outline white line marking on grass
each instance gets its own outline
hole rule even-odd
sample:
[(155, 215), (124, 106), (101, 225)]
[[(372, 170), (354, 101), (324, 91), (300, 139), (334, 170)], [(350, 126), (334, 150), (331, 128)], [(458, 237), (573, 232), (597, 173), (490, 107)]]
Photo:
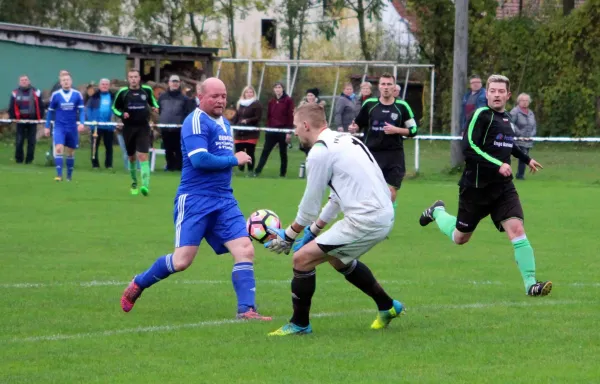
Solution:
[[(127, 286), (131, 281), (103, 280), (91, 280), (93, 281), (75, 282), (27, 283), (4, 283), (0, 284), (0, 289), (14, 289), (43, 288), (73, 286), (86, 288), (110, 286)], [(166, 280), (168, 284), (205, 285), (210, 285), (231, 284), (231, 280)], [(381, 284), (398, 285), (431, 285), (438, 284), (438, 282), (430, 281), (389, 280), (379, 280)], [(478, 281), (456, 280), (458, 281), (447, 280), (451, 284), (482, 285), (507, 285), (507, 283), (499, 281)], [(553, 282), (557, 286), (584, 287), (600, 287), (600, 282)], [(279, 280), (257, 280), (257, 284), (271, 284), (275, 285), (282, 284), (289, 284), (292, 279), (283, 279)], [(344, 279), (323, 281), (324, 284), (346, 284)]]
[[(3, 342), (4, 344), (13, 343), (21, 344), (26, 343), (48, 341), (72, 340), (99, 337), (106, 337), (118, 335), (142, 333), (169, 332), (185, 329), (189, 329), (234, 324), (241, 324), (246, 322), (244, 320), (230, 319), (222, 319), (220, 320), (204, 321), (193, 323), (174, 325), (150, 326), (142, 326), (134, 328), (117, 329), (83, 333), (69, 334), (58, 334), (42, 336), (36, 336), (21, 338), (14, 338)], [(527, 307), (548, 306), (569, 305), (585, 303), (583, 301), (573, 300), (558, 300), (554, 301), (545, 299), (531, 299), (530, 301), (516, 302), (503, 302), (456, 304), (436, 304), (409, 306), (407, 308), (407, 313), (419, 312), (422, 310), (450, 310), (473, 309), (483, 309), (497, 307)], [(376, 311), (372, 309), (366, 310), (367, 309), (344, 312), (329, 312), (312, 314), (311, 318), (318, 318), (337, 317), (367, 313), (371, 313), (375, 314)], [(274, 319), (286, 319), (290, 316), (275, 316)]]

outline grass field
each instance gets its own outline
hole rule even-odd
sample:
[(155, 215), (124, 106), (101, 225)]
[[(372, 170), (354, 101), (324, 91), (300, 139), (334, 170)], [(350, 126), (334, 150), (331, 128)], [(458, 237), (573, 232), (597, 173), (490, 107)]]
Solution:
[[(128, 195), (129, 179), (115, 153), (116, 173), (91, 171), (87, 148), (78, 154), (73, 183), (54, 183), (54, 169), (42, 166), (46, 144), (41, 145), (34, 166), (14, 165), (12, 145), (0, 144), (0, 213), (1, 217), (0, 320), (0, 383), (303, 383), (583, 383), (598, 382), (600, 291), (598, 247), (600, 158), (596, 148), (566, 145), (538, 145), (531, 154), (545, 166), (543, 172), (517, 184), (526, 213), (526, 229), (536, 254), (538, 278), (555, 282), (550, 297), (526, 298), (510, 242), (486, 218), (468, 246), (455, 246), (432, 225), (422, 229), (416, 220), (423, 209), (437, 198), (445, 199), (451, 213), (457, 209), (457, 176), (442, 173), (449, 157), (446, 143), (422, 143), (421, 175), (406, 180), (400, 192), (396, 223), (392, 235), (363, 258), (392, 295), (406, 304), (408, 313), (383, 332), (368, 329), (377, 309), (371, 301), (328, 266), (319, 267), (312, 322), (314, 334), (306, 337), (269, 338), (265, 335), (285, 323), (291, 313), (290, 287), (291, 267), (290, 256), (272, 254), (256, 246), (257, 297), (261, 312), (276, 317), (272, 323), (242, 323), (234, 321), (235, 299), (230, 279), (232, 261), (228, 255), (216, 256), (204, 244), (194, 266), (148, 289), (130, 314), (123, 314), (118, 301), (131, 276), (146, 269), (158, 256), (172, 251), (174, 231), (171, 211), (179, 175), (159, 171), (152, 175), (150, 197)], [(279, 163), (275, 152), (262, 178), (234, 177), (235, 192), (245, 215), (261, 207), (276, 211), (286, 224), (293, 219), (305, 182), (296, 178), (301, 152), (293, 150), (288, 179), (275, 178)]]

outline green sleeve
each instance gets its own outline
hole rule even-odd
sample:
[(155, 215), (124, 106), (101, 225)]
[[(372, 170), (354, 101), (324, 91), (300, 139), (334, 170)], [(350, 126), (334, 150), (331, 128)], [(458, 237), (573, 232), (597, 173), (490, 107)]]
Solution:
[(128, 88), (126, 87), (122, 87), (117, 93), (114, 98), (113, 104), (112, 107), (112, 112), (118, 117), (122, 117), (123, 113), (123, 96)]
[(466, 152), (465, 150), (465, 157), (477, 160), (483, 159), (488, 162), (500, 167), (503, 163), (482, 150), (476, 143), (483, 143), (487, 135), (487, 131), (491, 125), (493, 119), (489, 115), (489, 113), (482, 113), (490, 109), (487, 107), (482, 107), (476, 110), (469, 124), (466, 137), (468, 142), (468, 147)]

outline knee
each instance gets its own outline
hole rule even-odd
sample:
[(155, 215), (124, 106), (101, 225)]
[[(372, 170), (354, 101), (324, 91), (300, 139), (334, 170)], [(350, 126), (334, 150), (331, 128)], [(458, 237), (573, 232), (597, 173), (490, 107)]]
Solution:
[(246, 241), (241, 242), (235, 249), (231, 250), (233, 256), (236, 263), (243, 262), (254, 262), (254, 247), (249, 239), (245, 239)]
[(453, 233), (453, 240), (455, 244), (459, 245), (463, 245), (469, 242), (471, 235), (470, 233), (468, 234), (460, 232), (456, 229)]
[(303, 271), (307, 269), (308, 265), (308, 258), (306, 253), (302, 251), (302, 249), (295, 253), (294, 253), (292, 261), (293, 261), (293, 268), (296, 270)]
[(512, 240), (516, 238), (523, 237), (525, 234), (525, 232), (523, 224), (520, 221), (511, 226), (507, 232), (509, 239)]
[(197, 247), (182, 247), (176, 249), (173, 255), (173, 266), (174, 270), (178, 272), (186, 270), (192, 263), (195, 257), (197, 251)]

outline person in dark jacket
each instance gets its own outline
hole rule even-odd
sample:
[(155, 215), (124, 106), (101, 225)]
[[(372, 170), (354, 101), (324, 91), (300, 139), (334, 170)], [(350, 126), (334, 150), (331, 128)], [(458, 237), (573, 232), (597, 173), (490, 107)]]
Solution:
[[(180, 85), (180, 78), (176, 75), (171, 75), (168, 82), (169, 90), (161, 94), (158, 100), (160, 115), (159, 120), (159, 124), (174, 124), (181, 125), (185, 119), (195, 108), (195, 102), (182, 93)], [(161, 134), (164, 144), (167, 167), (166, 170), (171, 171), (181, 171), (182, 167), (181, 136), (181, 127), (161, 128)]]
[[(236, 113), (231, 121), (232, 125), (254, 127), (259, 125), (262, 115), (262, 107), (260, 103), (256, 98), (255, 90), (251, 85), (244, 88), (236, 106)], [(260, 131), (234, 130), (234, 136), (235, 152), (244, 151), (251, 157), (252, 162), (248, 164), (248, 171), (251, 172), (254, 170), (255, 158), (255, 149), (259, 139)], [(244, 165), (239, 166), (240, 171), (244, 171)]]
[(274, 97), (269, 101), (267, 115), (267, 127), (284, 129), (289, 131), (289, 133), (281, 132), (267, 132), (265, 136), (265, 144), (258, 164), (254, 176), (259, 175), (267, 162), (269, 156), (275, 145), (279, 145), (281, 161), (280, 170), (280, 177), (285, 177), (287, 172), (287, 145), (291, 140), (291, 135), (293, 131), (293, 124), (294, 104), (292, 99), (286, 94), (282, 82), (276, 82), (273, 88)]
[[(110, 81), (107, 79), (100, 79), (98, 86), (98, 90), (88, 98), (86, 105), (86, 117), (88, 121), (93, 121), (105, 123), (112, 121), (112, 106), (114, 99), (114, 95), (110, 90)], [(105, 150), (105, 160), (104, 164), (107, 169), (113, 169), (113, 149), (115, 125), (96, 125), (90, 127), (92, 137), (91, 142), (91, 160), (93, 168), (99, 168), (98, 150), (101, 140), (104, 144)]]
[(351, 83), (345, 83), (342, 94), (337, 98), (335, 107), (334, 122), (333, 127), (338, 129), (336, 130), (340, 132), (347, 132), (349, 127), (356, 116), (356, 104), (353, 86)]
[[(40, 90), (32, 87), (28, 76), (24, 75), (19, 78), (19, 87), (12, 92), (8, 109), (10, 118), (18, 120), (42, 120), (44, 113), (44, 108)], [(29, 164), (33, 161), (35, 151), (37, 128), (37, 124), (33, 123), (17, 123), (15, 158), (15, 162)], [(23, 149), (25, 138), (27, 138), (27, 150), (25, 159)]]

